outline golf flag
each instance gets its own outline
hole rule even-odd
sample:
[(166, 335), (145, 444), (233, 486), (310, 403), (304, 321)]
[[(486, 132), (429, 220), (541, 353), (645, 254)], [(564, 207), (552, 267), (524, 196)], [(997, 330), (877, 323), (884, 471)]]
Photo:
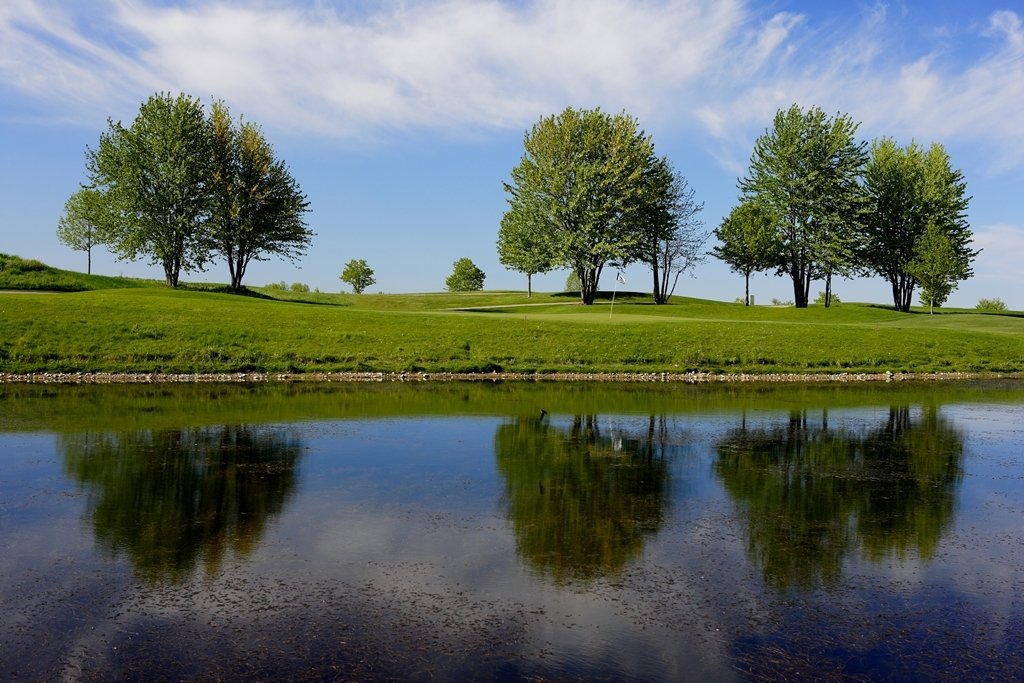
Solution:
[(621, 272), (617, 273), (616, 279), (618, 283), (625, 284), (626, 282), (625, 278)]

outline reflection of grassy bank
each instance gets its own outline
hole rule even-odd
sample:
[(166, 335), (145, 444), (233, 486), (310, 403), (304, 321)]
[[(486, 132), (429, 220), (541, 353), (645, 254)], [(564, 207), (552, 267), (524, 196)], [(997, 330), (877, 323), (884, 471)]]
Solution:
[(50, 294), (0, 295), (0, 372), (243, 372), (390, 371), (464, 372), (500, 370), (515, 372), (672, 372), (702, 371), (730, 373), (1024, 371), (1024, 319), (1012, 316), (951, 313), (935, 316), (901, 314), (884, 308), (847, 304), (831, 309), (754, 307), (678, 298), (667, 306), (652, 306), (647, 295), (620, 293), (611, 317), (608, 300), (591, 307), (568, 305), (565, 296), (492, 292), (474, 295), (348, 295), (302, 294), (302, 301), (286, 301), (202, 291), (172, 291), (160, 288), (133, 288)]
[(536, 416), (542, 408), (553, 414), (633, 414), (646, 415), (717, 413), (741, 409), (781, 411), (899, 404), (996, 403), (1024, 403), (1024, 383), (1009, 380), (953, 383), (791, 384), (746, 384), (692, 385), (673, 383), (477, 383), (396, 384), (392, 383), (79, 385), (56, 386), (48, 385), (0, 384), (0, 431), (50, 431), (65, 433), (86, 431), (176, 428), (184, 426), (420, 415), (447, 415)]

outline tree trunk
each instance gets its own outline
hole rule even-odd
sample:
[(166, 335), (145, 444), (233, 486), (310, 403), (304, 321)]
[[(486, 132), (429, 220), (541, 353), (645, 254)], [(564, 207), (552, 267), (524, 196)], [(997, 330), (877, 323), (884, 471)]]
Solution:
[(831, 302), (831, 284), (832, 274), (828, 273), (826, 276), (825, 287), (825, 292), (824, 307), (829, 309)]
[(528, 298), (532, 298), (532, 275), (531, 273), (527, 273), (528, 283)]
[(665, 303), (663, 296), (662, 284), (659, 277), (659, 270), (657, 256), (655, 256), (651, 263), (653, 278), (653, 297), (655, 304), (661, 304)]
[(809, 276), (805, 268), (798, 268), (791, 273), (794, 289), (794, 304), (796, 308), (806, 308), (810, 283)]
[(87, 274), (91, 275), (91, 248), (89, 248), (85, 251), (87, 251)]
[(749, 284), (750, 270), (745, 271), (745, 296), (744, 300), (745, 306), (750, 306)]
[(587, 267), (577, 268), (577, 273), (580, 280), (580, 290), (581, 302), (585, 305), (592, 305), (595, 299), (600, 273), (600, 267)]

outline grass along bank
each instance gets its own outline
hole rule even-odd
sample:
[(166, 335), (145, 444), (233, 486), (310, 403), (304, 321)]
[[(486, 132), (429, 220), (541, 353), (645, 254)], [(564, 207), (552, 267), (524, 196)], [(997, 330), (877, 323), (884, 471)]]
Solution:
[(937, 372), (1004, 373), (1024, 371), (1024, 317), (947, 311), (939, 315), (903, 314), (877, 306), (845, 304), (830, 309), (758, 307), (681, 298), (665, 306), (653, 306), (646, 294), (617, 293), (613, 311), (607, 297), (591, 307), (578, 306), (570, 295), (526, 295), (519, 292), (488, 292), (468, 294), (372, 295), (327, 294), (254, 290), (251, 297), (222, 293), (210, 285), (174, 290), (144, 283), (130, 288), (100, 289), (57, 294), (0, 294), (0, 372), (9, 374), (53, 372), (170, 373), (270, 372), (275, 373), (345, 372), (682, 373), (824, 373)]

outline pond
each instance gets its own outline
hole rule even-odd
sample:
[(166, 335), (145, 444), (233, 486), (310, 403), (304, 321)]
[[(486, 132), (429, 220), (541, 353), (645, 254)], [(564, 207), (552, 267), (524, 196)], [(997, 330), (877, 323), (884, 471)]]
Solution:
[(556, 384), (551, 383), (164, 385), (76, 386), (0, 385), (0, 679), (566, 680), (1019, 679), (1024, 673), (1024, 384), (990, 382), (809, 385)]

